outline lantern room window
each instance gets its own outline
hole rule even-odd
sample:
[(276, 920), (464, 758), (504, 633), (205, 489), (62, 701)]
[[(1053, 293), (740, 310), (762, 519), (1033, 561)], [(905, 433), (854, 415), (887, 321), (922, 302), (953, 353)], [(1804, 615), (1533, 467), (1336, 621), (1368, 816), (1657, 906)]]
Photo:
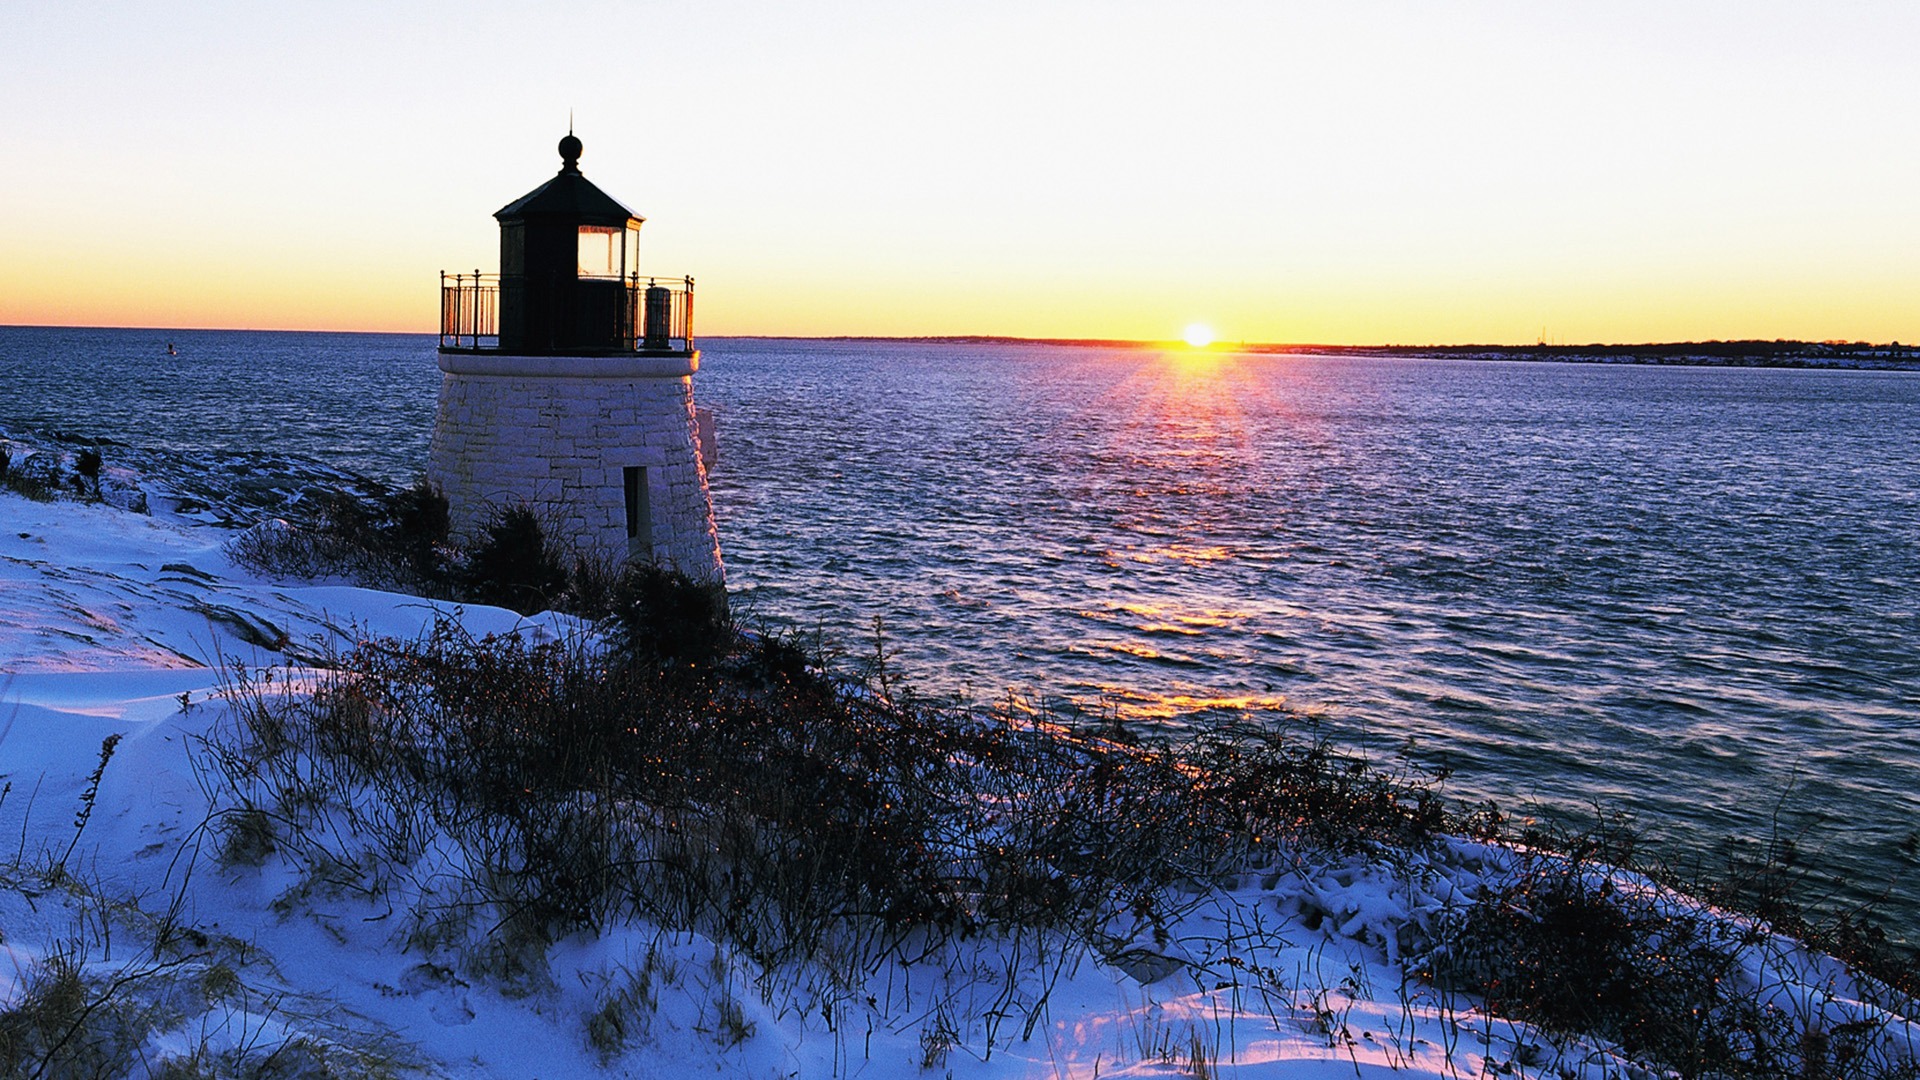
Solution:
[(608, 227), (583, 225), (578, 228), (578, 276), (584, 278), (620, 278), (624, 276), (625, 245), (621, 242), (624, 230)]

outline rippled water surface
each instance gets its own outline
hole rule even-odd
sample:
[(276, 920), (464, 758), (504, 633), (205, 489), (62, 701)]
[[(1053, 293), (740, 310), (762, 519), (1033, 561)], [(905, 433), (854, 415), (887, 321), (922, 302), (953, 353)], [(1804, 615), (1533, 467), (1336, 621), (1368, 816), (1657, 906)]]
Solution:
[[(1920, 937), (1920, 585), (1920, 376), (1904, 373), (1643, 367), (1161, 353), (1076, 348), (709, 340), (695, 394), (721, 414), (714, 494), (731, 584), (753, 611), (825, 632), (850, 652), (868, 649), (875, 615), (908, 678), (925, 688), (990, 697), (1012, 688), (1163, 725), (1204, 725), (1244, 710), (1275, 718), (1312, 717), (1342, 739), (1451, 770), (1453, 794), (1577, 814), (1597, 804), (1629, 810), (1683, 856), (1709, 851), (1720, 836), (1763, 837), (1779, 805), (1790, 828), (1820, 818), (1809, 858), (1857, 899), (1889, 891), (1906, 935)], [(406, 481), (423, 462), (437, 379), (429, 337), (181, 333), (177, 360), (152, 332), (0, 330), (0, 427), (57, 429), (170, 450), (184, 468), (203, 456), (260, 454), (267, 470), (319, 461)]]

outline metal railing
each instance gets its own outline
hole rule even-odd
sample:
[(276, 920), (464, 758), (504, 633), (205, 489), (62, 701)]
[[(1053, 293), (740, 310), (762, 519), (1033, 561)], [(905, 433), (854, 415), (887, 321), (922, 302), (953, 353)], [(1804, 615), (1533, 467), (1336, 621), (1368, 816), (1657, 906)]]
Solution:
[[(442, 271), (440, 349), (479, 352), (514, 348), (537, 353), (567, 350), (566, 341), (585, 339), (587, 351), (693, 352), (693, 279), (635, 275), (622, 279), (564, 279), (535, 282), (524, 277), (476, 273), (449, 275)], [(515, 312), (506, 320), (509, 340), (518, 332), (523, 339), (533, 337), (528, 323), (538, 323), (559, 340), (502, 342), (503, 309)]]
[(693, 279), (689, 276), (678, 279), (652, 277), (642, 278), (636, 274), (628, 278), (625, 289), (626, 302), (625, 337), (636, 350), (690, 352), (694, 349), (693, 322)]
[(471, 275), (441, 273), (440, 347), (444, 349), (467, 349), (476, 350), (498, 348), (498, 304), (499, 296), (498, 275), (482, 275), (477, 270)]

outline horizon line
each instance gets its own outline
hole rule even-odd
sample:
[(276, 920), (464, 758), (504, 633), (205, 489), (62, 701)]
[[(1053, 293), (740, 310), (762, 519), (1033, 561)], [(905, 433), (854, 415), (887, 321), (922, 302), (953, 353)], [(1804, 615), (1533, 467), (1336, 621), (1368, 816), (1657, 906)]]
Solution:
[[(932, 344), (1022, 344), (1077, 347), (1133, 348), (1174, 348), (1190, 351), (1243, 351), (1285, 353), (1376, 351), (1432, 351), (1575, 352), (1585, 350), (1666, 350), (1693, 347), (1769, 347), (1772, 352), (1789, 347), (1914, 348), (1914, 344), (1895, 341), (1875, 342), (1864, 339), (1719, 338), (1672, 341), (1560, 343), (1438, 342), (1419, 343), (1341, 343), (1219, 341), (1196, 347), (1178, 339), (1146, 339), (970, 334), (791, 334), (749, 333), (703, 335), (706, 340), (893, 342)], [(347, 334), (422, 337), (438, 337), (433, 331), (259, 327), (206, 327), (114, 326), (83, 324), (0, 324), (0, 329), (149, 331), (155, 333), (242, 333)]]

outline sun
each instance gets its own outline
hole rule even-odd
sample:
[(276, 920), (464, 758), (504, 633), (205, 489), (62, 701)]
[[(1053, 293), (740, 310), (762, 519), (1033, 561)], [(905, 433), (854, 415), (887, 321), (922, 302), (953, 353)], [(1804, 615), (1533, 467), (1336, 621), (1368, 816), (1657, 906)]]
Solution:
[(1204, 348), (1212, 344), (1216, 339), (1213, 329), (1208, 325), (1201, 323), (1194, 323), (1187, 326), (1183, 333), (1183, 338), (1188, 345), (1195, 348)]

